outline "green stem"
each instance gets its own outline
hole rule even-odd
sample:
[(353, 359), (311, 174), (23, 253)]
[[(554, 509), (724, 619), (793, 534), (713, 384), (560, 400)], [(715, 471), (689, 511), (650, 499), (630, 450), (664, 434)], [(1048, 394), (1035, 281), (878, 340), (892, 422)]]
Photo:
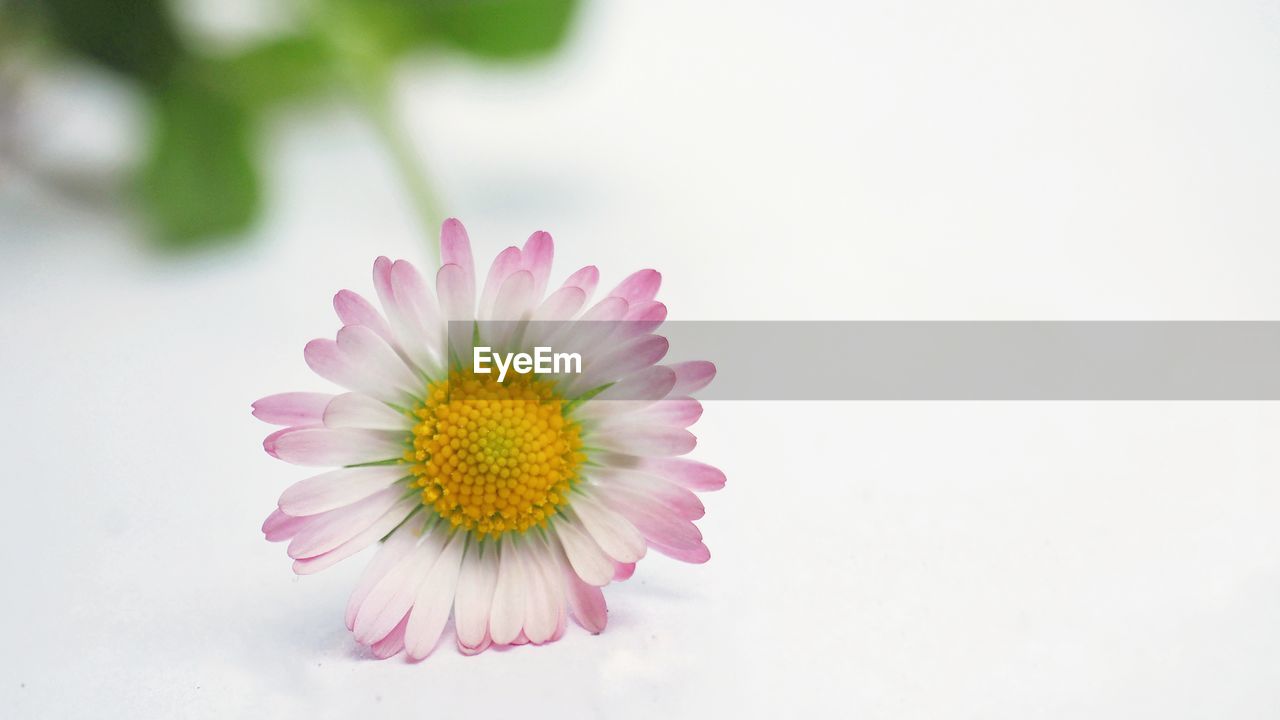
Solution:
[(391, 59), (383, 53), (374, 34), (367, 31), (359, 21), (360, 15), (351, 11), (354, 6), (317, 0), (306, 5), (315, 31), (329, 47), (339, 73), (346, 81), (347, 87), (365, 110), (395, 166), (427, 236), (433, 262), (438, 264), (440, 257), (439, 232), (444, 217), (442, 208), (419, 156), (394, 107), (392, 87)]
[(407, 191), (428, 239), (432, 262), (438, 266), (440, 259), (439, 229), (444, 218), (441, 206), (419, 157), (405, 129), (391, 106), (389, 88), (384, 88), (365, 104), (380, 138), (392, 159)]

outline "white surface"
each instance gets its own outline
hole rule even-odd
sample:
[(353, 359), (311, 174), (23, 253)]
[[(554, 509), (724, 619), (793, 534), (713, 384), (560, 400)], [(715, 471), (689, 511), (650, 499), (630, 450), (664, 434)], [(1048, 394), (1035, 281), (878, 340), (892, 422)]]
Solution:
[[(370, 259), (380, 253), (421, 258), (412, 218), (363, 124), (339, 108), (280, 117), (270, 160), (271, 211), (249, 246), (212, 256), (163, 263), (134, 252), (128, 223), (69, 211), (16, 184), (0, 190), (0, 413), (7, 499), (0, 524), (0, 713), (6, 717), (459, 716), (539, 717), (837, 713), (854, 717), (1067, 718), (1275, 718), (1280, 709), (1280, 406), (1273, 404), (718, 403), (707, 407), (695, 456), (727, 470), (729, 487), (705, 498), (711, 563), (697, 567), (646, 558), (632, 581), (609, 587), (610, 628), (596, 638), (573, 626), (561, 643), (465, 658), (446, 646), (422, 664), (367, 659), (342, 627), (342, 606), (365, 555), (315, 577), (294, 579), (281, 547), (264, 543), (257, 529), (282, 487), (308, 473), (267, 458), (247, 403), (272, 391), (323, 387), (302, 364), (302, 343), (335, 329), (327, 300), (341, 286), (367, 291)], [(541, 227), (558, 237), (558, 272), (597, 262), (609, 281), (645, 264), (662, 269), (674, 318), (1280, 318), (1276, 280), (1280, 177), (1280, 25), (1269, 3), (1078, 4), (1037, 11), (1023, 4), (750, 4), (616, 3), (593, 3), (570, 51), (548, 67), (506, 74), (458, 63), (406, 68), (401, 101), (453, 209), (468, 225), (483, 257)]]

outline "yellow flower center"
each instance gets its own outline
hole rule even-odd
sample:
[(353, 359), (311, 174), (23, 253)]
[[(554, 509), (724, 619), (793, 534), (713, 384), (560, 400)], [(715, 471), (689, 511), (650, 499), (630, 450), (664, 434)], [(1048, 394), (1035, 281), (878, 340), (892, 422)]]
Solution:
[(494, 375), (476, 375), (468, 371), (452, 373), (447, 381), (432, 383), (414, 415), (419, 421), (412, 430), (412, 450), (405, 453), (418, 487), (422, 488), (422, 502), (451, 523), (481, 536), (528, 529), (535, 525), (544, 526), (564, 503), (584, 459), (579, 424), (565, 418), (565, 401), (554, 393), (552, 383), (527, 375), (516, 375), (499, 384)]

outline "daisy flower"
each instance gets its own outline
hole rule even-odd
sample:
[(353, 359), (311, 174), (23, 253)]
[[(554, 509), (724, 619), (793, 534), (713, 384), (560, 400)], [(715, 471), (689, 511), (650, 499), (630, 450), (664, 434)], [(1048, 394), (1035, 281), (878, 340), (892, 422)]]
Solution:
[[(710, 382), (716, 369), (707, 361), (661, 364), (668, 340), (654, 333), (667, 314), (656, 298), (661, 278), (655, 270), (637, 271), (592, 305), (599, 272), (591, 265), (571, 274), (558, 289), (548, 292), (554, 243), (544, 231), (498, 254), (480, 287), (464, 226), (450, 218), (441, 229), (441, 264), (432, 284), (408, 261), (377, 258), (372, 275), (381, 309), (351, 290), (338, 291), (332, 302), (342, 325), (334, 338), (308, 342), (304, 358), (315, 373), (347, 390), (341, 393), (293, 392), (268, 396), (253, 404), (253, 415), (280, 428), (263, 441), (269, 455), (297, 465), (335, 468), (287, 487), (262, 528), (268, 540), (287, 543), (296, 574), (316, 573), (374, 544), (380, 545), (346, 605), (346, 627), (380, 659), (404, 652), (417, 660), (435, 649), (452, 615), (457, 646), (470, 655), (494, 645), (543, 644), (562, 637), (570, 614), (592, 634), (603, 631), (608, 616), (601, 587), (630, 577), (649, 548), (684, 562), (705, 563), (710, 555), (694, 522), (705, 513), (695, 492), (719, 489), (726, 479), (717, 468), (682, 457), (697, 444), (689, 429), (703, 409), (690, 395)], [(482, 343), (500, 350), (531, 349), (540, 344), (578, 351), (584, 359), (575, 372), (479, 373), (470, 351)]]

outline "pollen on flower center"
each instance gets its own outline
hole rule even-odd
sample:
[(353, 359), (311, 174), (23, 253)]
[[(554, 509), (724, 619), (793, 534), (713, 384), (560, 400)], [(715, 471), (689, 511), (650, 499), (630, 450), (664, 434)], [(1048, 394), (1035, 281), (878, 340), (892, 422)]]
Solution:
[(565, 401), (556, 395), (550, 382), (522, 374), (501, 383), (489, 375), (480, 376), (467, 372), (453, 372), (448, 379), (429, 385), (424, 399), (414, 413), (418, 421), (412, 431), (412, 450), (405, 453), (418, 487), (422, 488), (422, 502), (454, 525), (481, 535), (499, 535), (543, 524), (563, 506), (585, 456), (581, 451), (580, 426), (564, 416)]

